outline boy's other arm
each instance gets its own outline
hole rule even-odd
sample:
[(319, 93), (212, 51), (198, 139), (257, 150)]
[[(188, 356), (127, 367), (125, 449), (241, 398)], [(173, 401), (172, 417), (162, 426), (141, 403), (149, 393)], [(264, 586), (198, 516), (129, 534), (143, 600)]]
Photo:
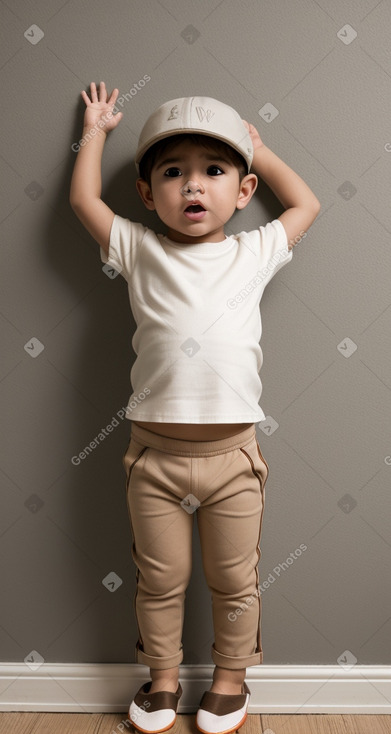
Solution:
[(99, 101), (95, 85), (91, 83), (91, 102), (86, 92), (81, 92), (87, 107), (85, 113), (82, 139), (85, 144), (80, 147), (75, 164), (71, 182), (70, 195), (69, 199), (73, 210), (87, 230), (103, 249), (108, 254), (110, 234), (114, 213), (101, 199), (101, 164), (104, 145), (108, 132), (116, 127), (123, 114), (112, 115), (112, 110), (119, 92), (116, 88), (108, 101), (105, 85), (100, 83)]
[(288, 249), (291, 250), (316, 219), (321, 207), (319, 200), (301, 177), (286, 164), (262, 142), (254, 126), (247, 124), (254, 147), (252, 170), (264, 180), (286, 209), (278, 218), (282, 223), (286, 232), (288, 241)]

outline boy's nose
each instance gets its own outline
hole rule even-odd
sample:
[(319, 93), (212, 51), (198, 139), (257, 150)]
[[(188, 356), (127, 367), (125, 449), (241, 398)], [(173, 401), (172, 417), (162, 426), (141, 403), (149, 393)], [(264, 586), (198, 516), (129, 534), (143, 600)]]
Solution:
[(195, 198), (197, 193), (202, 193), (203, 190), (201, 185), (194, 181), (190, 180), (180, 189), (181, 194), (186, 198), (190, 200)]

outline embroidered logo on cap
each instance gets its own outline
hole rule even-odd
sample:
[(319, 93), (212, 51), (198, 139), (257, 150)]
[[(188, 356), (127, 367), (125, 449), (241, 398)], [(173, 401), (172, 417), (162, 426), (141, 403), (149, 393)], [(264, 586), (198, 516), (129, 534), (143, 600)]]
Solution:
[(207, 109), (206, 110), (202, 107), (198, 107), (198, 106), (194, 109), (196, 109), (197, 114), (200, 121), (201, 123), (206, 117), (206, 121), (209, 123), (214, 115), (214, 112), (211, 111), (213, 110)]
[(171, 107), (169, 118), (168, 116), (167, 120), (177, 119), (179, 114), (178, 105), (175, 105), (172, 109)]

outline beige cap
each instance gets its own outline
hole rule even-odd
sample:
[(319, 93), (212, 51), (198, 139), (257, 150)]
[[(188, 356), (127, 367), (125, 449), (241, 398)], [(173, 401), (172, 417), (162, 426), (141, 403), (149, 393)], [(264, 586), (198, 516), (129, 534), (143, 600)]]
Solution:
[(204, 134), (218, 139), (226, 143), (240, 153), (247, 163), (248, 172), (250, 171), (253, 155), (253, 147), (250, 135), (238, 113), (231, 107), (215, 99), (208, 97), (185, 97), (171, 100), (163, 104), (153, 112), (144, 125), (139, 138), (135, 160), (136, 168), (139, 173), (139, 164), (144, 154), (155, 142), (177, 134), (193, 133)]

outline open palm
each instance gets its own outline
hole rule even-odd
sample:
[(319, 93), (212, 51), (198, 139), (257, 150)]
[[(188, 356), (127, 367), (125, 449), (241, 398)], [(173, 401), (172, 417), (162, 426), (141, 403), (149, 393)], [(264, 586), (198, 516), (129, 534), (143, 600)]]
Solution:
[(82, 91), (81, 94), (86, 105), (84, 120), (84, 127), (92, 128), (99, 123), (99, 128), (107, 132), (115, 128), (119, 123), (123, 115), (122, 111), (113, 115), (113, 108), (117, 99), (119, 91), (118, 88), (114, 89), (109, 99), (104, 82), (100, 82), (98, 93), (95, 82), (92, 82), (90, 87), (91, 100), (86, 91)]

